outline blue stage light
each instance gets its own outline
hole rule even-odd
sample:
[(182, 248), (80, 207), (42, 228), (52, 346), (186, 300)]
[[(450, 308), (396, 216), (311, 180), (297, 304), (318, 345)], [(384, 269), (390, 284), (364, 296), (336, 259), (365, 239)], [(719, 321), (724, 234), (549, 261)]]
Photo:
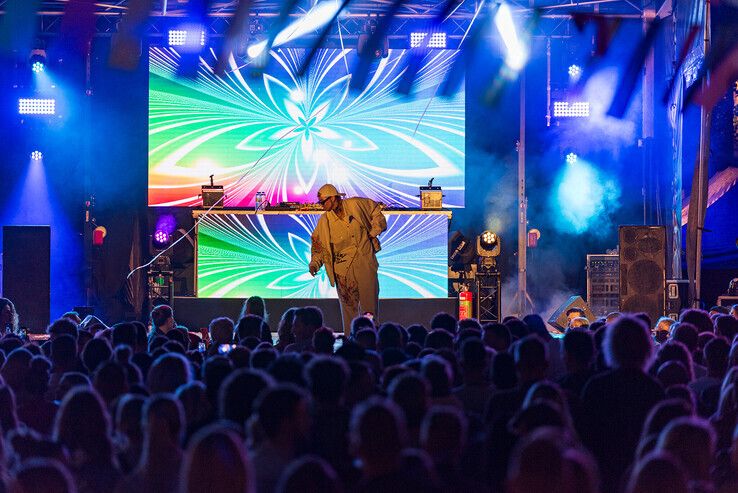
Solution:
[(582, 69), (579, 65), (573, 64), (569, 66), (568, 70), (568, 74), (569, 76), (572, 81), (576, 81), (581, 77), (582, 73)]
[(38, 161), (42, 160), (43, 156), (42, 152), (37, 150), (34, 150), (31, 154), (30, 156), (33, 161)]
[(18, 112), (22, 115), (54, 115), (56, 112), (56, 100), (52, 98), (20, 98), (18, 101)]
[(518, 35), (510, 7), (505, 3), (501, 3), (494, 18), (494, 23), (506, 48), (505, 63), (510, 69), (517, 71), (521, 70), (527, 62), (529, 57), (529, 51)]
[(422, 32), (412, 32), (410, 35), (410, 47), (413, 48), (419, 47), (434, 48), (445, 49), (447, 44), (447, 37), (445, 32), (436, 32), (431, 35), (425, 47), (424, 45), (425, 39), (428, 33)]
[[(168, 42), (169, 46), (189, 46), (196, 47), (205, 45), (205, 31), (200, 27), (195, 25), (191, 26), (184, 26), (180, 29), (168, 30)], [(197, 34), (198, 30), (200, 34), (199, 40), (198, 41)]]
[(590, 117), (590, 102), (573, 102), (557, 101), (553, 103), (554, 109), (554, 117), (570, 117), (574, 118), (579, 117)]
[(35, 61), (32, 65), (32, 71), (35, 73), (40, 73), (44, 71), (45, 66), (43, 62), (39, 61)]
[(166, 214), (159, 217), (157, 221), (156, 226), (152, 235), (152, 245), (154, 249), (163, 250), (170, 246), (172, 242), (172, 234), (176, 229), (176, 220), (174, 216), (170, 214)]
[(573, 164), (577, 162), (578, 158), (577, 154), (571, 152), (567, 154), (566, 159), (567, 164)]

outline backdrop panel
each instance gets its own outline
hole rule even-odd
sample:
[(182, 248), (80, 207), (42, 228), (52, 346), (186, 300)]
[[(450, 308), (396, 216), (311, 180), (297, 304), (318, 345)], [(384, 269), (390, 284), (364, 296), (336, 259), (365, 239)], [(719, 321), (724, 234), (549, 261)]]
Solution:
[(286, 48), (272, 50), (270, 63), (264, 73), (256, 77), (248, 63), (232, 58), (226, 75), (217, 78), (212, 71), (217, 62), (213, 48), (203, 54), (196, 79), (176, 76), (180, 55), (174, 48), (152, 47), (150, 51), (149, 104), (149, 206), (199, 206), (200, 186), (207, 183), (210, 175), (226, 187), (226, 207), (252, 207), (255, 193), (262, 190), (273, 205), (284, 201), (315, 202), (317, 189), (328, 181), (350, 196), (366, 196), (392, 207), (418, 207), (418, 188), (432, 178), (444, 189), (446, 206), (464, 206), (465, 134), (465, 94), (462, 90), (451, 98), (434, 97), (458, 50), (430, 50), (422, 62), (412, 97), (404, 97), (395, 91), (411, 51), (395, 49), (372, 70), (366, 89), (360, 92), (349, 91), (350, 71), (357, 61), (356, 50), (319, 49), (305, 77), (296, 74), (307, 50)]
[[(256, 213), (252, 211), (214, 211), (201, 218), (197, 228), (196, 264), (197, 296), (215, 298), (243, 298), (256, 295), (266, 298), (337, 298), (336, 290), (330, 284), (323, 268), (314, 278), (307, 271), (310, 258), (310, 236), (322, 212), (278, 213), (274, 212)], [(448, 227), (451, 214), (447, 211), (399, 212), (385, 212), (388, 228), (380, 237), (383, 249), (378, 253), (379, 269), (380, 298), (446, 298), (448, 290), (447, 255)], [(195, 211), (195, 216), (199, 215), (204, 211)]]

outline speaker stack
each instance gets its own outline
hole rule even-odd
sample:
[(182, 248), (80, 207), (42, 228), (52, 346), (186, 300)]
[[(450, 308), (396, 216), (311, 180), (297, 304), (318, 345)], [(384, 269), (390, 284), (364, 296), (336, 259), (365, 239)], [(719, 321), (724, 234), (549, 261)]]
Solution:
[(619, 260), (620, 274), (619, 278), (620, 286), (619, 301), (620, 311), (631, 313), (646, 312), (654, 323), (665, 313), (666, 253), (666, 230), (664, 226), (619, 226)]

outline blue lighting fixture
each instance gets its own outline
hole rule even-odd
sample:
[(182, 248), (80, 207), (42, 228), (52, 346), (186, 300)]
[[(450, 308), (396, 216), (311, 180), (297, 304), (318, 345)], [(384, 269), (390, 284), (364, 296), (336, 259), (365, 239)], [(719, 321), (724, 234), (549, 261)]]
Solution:
[[(188, 46), (192, 47), (203, 46), (205, 45), (205, 31), (199, 26), (194, 25), (192, 26), (184, 26), (179, 29), (173, 29), (168, 31), (168, 43), (170, 47), (177, 46)], [(197, 33), (199, 31), (200, 35), (198, 40)]]
[(529, 50), (518, 35), (510, 7), (505, 3), (501, 3), (494, 18), (494, 23), (498, 31), (506, 50), (505, 63), (509, 68), (515, 71), (521, 70), (527, 62), (529, 57)]
[(568, 74), (571, 80), (575, 82), (576, 81), (581, 77), (582, 73), (582, 69), (579, 65), (575, 64), (573, 64), (569, 66), (568, 70)]
[(19, 98), (18, 103), (18, 113), (22, 115), (54, 115), (56, 112), (56, 100), (52, 98)]
[(35, 161), (39, 161), (42, 160), (43, 156), (42, 152), (37, 150), (34, 150), (31, 154), (30, 156), (31, 160)]
[(567, 164), (573, 164), (577, 163), (578, 159), (578, 155), (573, 152), (571, 152), (567, 154), (566, 159)]
[(554, 117), (568, 117), (575, 118), (590, 117), (590, 102), (572, 102), (558, 101), (554, 103)]
[[(426, 48), (432, 48), (445, 49), (447, 45), (447, 37), (445, 32), (435, 32), (430, 35), (430, 39), (428, 40)], [(412, 32), (410, 35), (410, 48), (423, 47), (428, 33), (422, 32)]]
[(158, 218), (154, 231), (151, 237), (152, 243), (152, 247), (156, 250), (163, 250), (169, 247), (172, 242), (172, 235), (176, 229), (176, 220), (173, 215), (165, 214)]
[(45, 67), (43, 62), (39, 61), (35, 61), (32, 65), (32, 71), (35, 73), (39, 73), (43, 72)]

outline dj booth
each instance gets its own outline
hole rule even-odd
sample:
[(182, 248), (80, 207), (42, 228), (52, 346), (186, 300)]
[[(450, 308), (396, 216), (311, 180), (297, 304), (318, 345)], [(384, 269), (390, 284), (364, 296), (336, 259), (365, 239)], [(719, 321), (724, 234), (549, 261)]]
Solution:
[[(245, 210), (221, 209), (212, 211), (192, 210), (196, 221), (195, 275), (196, 283), (195, 291), (198, 298), (245, 298), (256, 295), (266, 298), (297, 298), (308, 299), (337, 298), (336, 289), (331, 287), (324, 268), (314, 277), (309, 274), (308, 266), (310, 259), (311, 235), (323, 210)], [(385, 210), (387, 230), (379, 236), (383, 249), (378, 253), (380, 298), (418, 299), (423, 298), (448, 298), (448, 234), (451, 210)]]

